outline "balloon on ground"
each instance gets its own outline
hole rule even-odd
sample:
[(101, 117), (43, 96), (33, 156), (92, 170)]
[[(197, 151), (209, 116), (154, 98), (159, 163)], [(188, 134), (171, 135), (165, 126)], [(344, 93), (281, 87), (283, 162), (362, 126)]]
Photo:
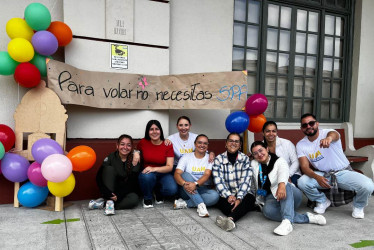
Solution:
[(57, 182), (61, 182), (65, 180), (69, 177), (72, 172), (72, 165), (70, 160), (65, 155), (59, 154), (53, 154), (44, 159), (44, 160), (41, 165), (41, 169), (42, 171), (43, 177), (49, 181), (59, 183)]
[(10, 181), (15, 182), (22, 182), (28, 179), (27, 173), (28, 167), (29, 169), (30, 164), (28, 160), (22, 156), (12, 153), (6, 153), (2, 160), (1, 161), (1, 167), (4, 177)]
[(41, 164), (43, 163), (44, 159), (51, 155), (56, 154), (64, 154), (62, 147), (54, 140), (53, 140), (49, 138), (43, 138), (38, 140), (33, 144), (31, 149), (31, 153), (36, 162), (40, 163)]
[(14, 132), (9, 126), (2, 124), (0, 124), (0, 141), (3, 145), (5, 149), (5, 152), (7, 152), (14, 146), (15, 140), (15, 136)]
[(27, 173), (27, 175), (31, 183), (35, 184), (34, 185), (43, 187), (47, 186), (48, 182), (43, 176), (41, 170), (41, 164), (40, 164), (37, 162), (33, 162), (29, 167)]
[(240, 133), (244, 132), (247, 128), (249, 124), (250, 121), (248, 116), (245, 112), (241, 111), (237, 111), (232, 113), (226, 118), (225, 125), (227, 130), (231, 133), (235, 132), (236, 133)]
[(94, 150), (91, 147), (82, 145), (76, 147), (69, 151), (70, 152), (66, 155), (71, 161), (73, 166), (73, 170), (81, 172), (89, 169), (95, 164), (96, 160), (96, 154)]
[(253, 94), (248, 98), (246, 102), (245, 109), (246, 113), (250, 116), (253, 115), (257, 115), (261, 114), (265, 112), (268, 106), (268, 101), (266, 97), (264, 95), (260, 94)]
[(72, 174), (64, 181), (59, 183), (55, 183), (50, 181), (48, 181), (48, 188), (50, 192), (54, 195), (58, 197), (64, 197), (68, 195), (74, 190), (75, 184), (75, 178), (73, 174)]
[(264, 125), (266, 121), (266, 117), (262, 114), (258, 115), (256, 115), (250, 116), (250, 122), (248, 128), (248, 130), (254, 133), (257, 133), (262, 131), (263, 125)]
[(18, 201), (24, 206), (27, 207), (35, 207), (41, 204), (47, 197), (49, 192), (47, 187), (40, 187), (35, 185), (30, 182), (28, 182), (23, 185), (20, 188), (17, 194)]

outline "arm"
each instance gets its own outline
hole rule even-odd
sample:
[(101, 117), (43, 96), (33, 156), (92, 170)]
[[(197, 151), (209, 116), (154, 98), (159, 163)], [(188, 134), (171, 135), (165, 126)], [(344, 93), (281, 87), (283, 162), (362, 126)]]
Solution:
[(209, 152), (209, 163), (213, 163), (215, 157), (215, 153), (213, 152)]
[(289, 142), (288, 145), (289, 145), (288, 147), (289, 157), (291, 164), (289, 167), (289, 177), (293, 176), (296, 172), (298, 172), (300, 168), (299, 166), (299, 162), (296, 151), (296, 148), (292, 142)]
[(248, 157), (245, 157), (245, 159), (243, 163), (241, 177), (241, 181), (239, 185), (239, 190), (235, 197), (238, 199), (243, 199), (243, 198), (248, 192), (250, 190), (253, 173), (253, 172), (250, 166), (250, 162)]
[(275, 163), (276, 166), (277, 164), (278, 171), (277, 176), (278, 174), (278, 186), (277, 190), (276, 195), (275, 195), (278, 201), (286, 198), (286, 184), (288, 180), (289, 174), (289, 167), (287, 163), (283, 158), (279, 158)]
[(167, 157), (166, 160), (166, 164), (165, 166), (157, 167), (152, 167), (148, 166), (141, 172), (144, 173), (149, 173), (153, 172), (164, 173), (168, 173), (172, 171), (173, 169), (173, 167), (174, 157)]
[(221, 167), (220, 157), (219, 156), (215, 158), (214, 163), (212, 168), (212, 172), (214, 183), (215, 183), (217, 192), (219, 193), (221, 197), (226, 198), (230, 196), (232, 194), (231, 193), (228, 188), (224, 178), (224, 174)]
[(310, 177), (315, 179), (321, 187), (328, 188), (332, 187), (330, 186), (328, 181), (325, 177), (318, 175), (310, 168), (308, 159), (304, 156), (299, 158), (300, 167), (303, 173)]
[(326, 137), (326, 138), (321, 140), (320, 143), (320, 147), (325, 148), (329, 148), (329, 147), (331, 143), (336, 141), (340, 139), (340, 136), (338, 132), (334, 131), (329, 131)]

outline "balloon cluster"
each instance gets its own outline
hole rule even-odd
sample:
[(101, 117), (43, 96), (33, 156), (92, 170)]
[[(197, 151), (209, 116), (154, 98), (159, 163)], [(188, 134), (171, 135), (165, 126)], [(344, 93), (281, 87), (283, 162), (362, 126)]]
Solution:
[(268, 104), (268, 100), (264, 95), (260, 94), (254, 94), (247, 99), (245, 107), (245, 111), (237, 111), (232, 113), (226, 118), (225, 125), (227, 130), (231, 133), (233, 132), (238, 133), (242, 133), (247, 129), (252, 132), (256, 133), (261, 131), (263, 126), (266, 121), (266, 119), (263, 114), (267, 108)]
[(40, 205), (47, 197), (49, 192), (58, 197), (64, 197), (70, 194), (74, 190), (75, 184), (75, 179), (72, 171), (77, 171), (81, 172), (90, 169), (96, 161), (96, 155), (93, 149), (87, 146), (82, 145), (74, 148), (65, 156), (62, 147), (54, 140), (47, 138), (43, 138), (36, 141), (31, 148), (31, 153), (36, 161), (30, 164), (28, 160), (20, 155), (8, 152), (10, 148), (14, 145), (14, 132), (8, 126), (0, 124), (0, 170), (5, 178), (13, 182), (21, 182), (30, 180), (19, 188), (17, 196), (20, 203), (26, 207), (34, 207)]
[(17, 83), (24, 87), (30, 88), (38, 85), (42, 76), (47, 76), (46, 59), (56, 52), (59, 46), (65, 46), (71, 42), (72, 38), (72, 32), (69, 26), (62, 22), (58, 21), (51, 22), (51, 15), (48, 9), (43, 4), (37, 3), (32, 3), (26, 7), (24, 14), (24, 19), (15, 17), (9, 20), (6, 25), (6, 31), (11, 40), (8, 44), (7, 51), (0, 51), (0, 75), (10, 75), (14, 74), (14, 78)]

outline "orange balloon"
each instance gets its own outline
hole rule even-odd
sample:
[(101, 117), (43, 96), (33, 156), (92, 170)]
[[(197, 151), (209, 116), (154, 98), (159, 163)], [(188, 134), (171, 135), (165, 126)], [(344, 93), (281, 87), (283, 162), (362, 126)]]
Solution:
[(48, 27), (47, 31), (51, 32), (57, 38), (59, 47), (60, 46), (65, 46), (71, 42), (73, 34), (69, 26), (63, 22), (59, 21), (53, 21), (55, 22), (51, 22), (50, 26)]
[(94, 150), (91, 147), (82, 145), (80, 146), (75, 147), (71, 150), (70, 150), (67, 156), (70, 160), (72, 163), (73, 167), (73, 171), (78, 171), (80, 172), (85, 171), (91, 168), (95, 164), (96, 160), (96, 154)]
[(248, 128), (248, 130), (254, 133), (257, 133), (262, 131), (262, 128), (264, 124), (266, 121), (266, 117), (262, 114), (258, 115), (251, 115), (250, 118), (250, 122)]

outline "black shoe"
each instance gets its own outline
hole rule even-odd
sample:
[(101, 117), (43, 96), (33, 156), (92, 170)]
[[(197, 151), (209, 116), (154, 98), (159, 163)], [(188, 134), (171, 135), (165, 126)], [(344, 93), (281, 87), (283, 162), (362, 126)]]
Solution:
[(155, 194), (155, 203), (159, 205), (159, 204), (163, 204), (164, 202), (164, 197), (161, 195), (159, 195)]
[(143, 200), (143, 208), (152, 208), (153, 207), (153, 203), (152, 200)]
[(314, 209), (315, 205), (316, 207), (316, 202), (314, 201), (312, 201), (308, 199), (307, 203), (307, 207), (312, 208), (310, 209)]

